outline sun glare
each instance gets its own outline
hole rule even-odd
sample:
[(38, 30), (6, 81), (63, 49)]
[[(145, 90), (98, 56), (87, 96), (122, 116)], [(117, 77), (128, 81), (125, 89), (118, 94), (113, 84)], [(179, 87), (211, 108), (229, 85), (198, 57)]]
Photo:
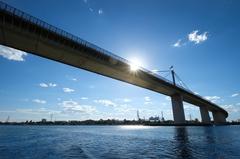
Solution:
[(118, 126), (122, 129), (133, 130), (145, 129), (149, 129), (154, 128), (154, 127), (139, 125), (125, 125), (123, 126)]
[(130, 70), (134, 72), (140, 69), (141, 65), (141, 61), (139, 59), (133, 58), (135, 59), (131, 59), (130, 62)]

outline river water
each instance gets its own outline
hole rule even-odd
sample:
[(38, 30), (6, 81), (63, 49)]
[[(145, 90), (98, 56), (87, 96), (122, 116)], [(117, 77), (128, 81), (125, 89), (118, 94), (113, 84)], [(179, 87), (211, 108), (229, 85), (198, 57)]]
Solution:
[(46, 158), (55, 159), (71, 159), (88, 158), (92, 159), (99, 158), (106, 159), (121, 158), (132, 159), (137, 158), (141, 159), (146, 158), (159, 158), (190, 159), (194, 158), (231, 159), (240, 159), (240, 126), (225, 126), (203, 127), (168, 127), (128, 126), (0, 126), (0, 159), (42, 159)]

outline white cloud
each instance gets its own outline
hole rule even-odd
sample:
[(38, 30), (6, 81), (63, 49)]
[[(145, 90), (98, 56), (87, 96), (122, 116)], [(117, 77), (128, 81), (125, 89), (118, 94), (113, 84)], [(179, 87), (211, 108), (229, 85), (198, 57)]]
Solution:
[(61, 103), (58, 104), (61, 105), (63, 108), (63, 112), (61, 113), (68, 113), (66, 114), (71, 113), (69, 114), (76, 113), (82, 113), (91, 114), (96, 112), (96, 109), (94, 107), (87, 105), (80, 105), (78, 102), (70, 100), (68, 101), (64, 101)]
[(181, 41), (181, 39), (180, 39), (175, 43), (174, 42), (173, 47), (181, 47), (182, 46)]
[(98, 12), (99, 15), (103, 14), (103, 10), (101, 9), (99, 9)]
[(105, 106), (115, 107), (118, 105), (110, 100), (102, 99), (99, 100), (94, 100), (95, 103), (97, 103), (101, 104)]
[(127, 102), (131, 102), (133, 100), (126, 98), (124, 98), (123, 101), (127, 103)]
[(168, 101), (170, 101), (172, 99), (168, 96), (167, 96), (164, 98)]
[(146, 101), (143, 103), (146, 105), (153, 104), (153, 102), (149, 101), (150, 102)]
[(77, 81), (77, 78), (72, 78), (73, 81)]
[(229, 112), (235, 113), (240, 112), (240, 108), (236, 107), (231, 104), (229, 105), (223, 105), (222, 107), (228, 111)]
[(145, 101), (151, 101), (150, 97), (146, 96), (144, 98)]
[(231, 97), (234, 97), (239, 96), (239, 93), (234, 93), (236, 94), (232, 94)]
[(188, 34), (188, 36), (182, 39), (178, 39), (177, 42), (172, 45), (173, 47), (178, 48), (184, 45), (187, 45), (189, 41), (190, 42), (193, 42), (195, 44), (199, 44), (207, 40), (208, 38), (208, 32), (205, 32), (201, 34), (200, 35), (198, 30), (196, 30), (192, 31), (192, 32)]
[(121, 102), (128, 103), (132, 102), (132, 99), (126, 98), (117, 98), (113, 100), (116, 102)]
[(238, 106), (240, 106), (240, 103), (235, 104)]
[(71, 93), (75, 91), (74, 89), (67, 88), (63, 88), (63, 91), (66, 93)]
[(18, 50), (8, 47), (1, 45), (0, 46), (0, 56), (1, 56), (9, 60), (18, 61), (24, 61), (24, 56), (27, 56), (27, 53), (22, 51)]
[(208, 36), (207, 38), (207, 32), (201, 33), (203, 34), (198, 34), (198, 32), (200, 31), (196, 30), (194, 31), (189, 34), (188, 35), (188, 40), (191, 42), (195, 42), (193, 43), (198, 44), (207, 40)]
[(152, 102), (150, 97), (146, 96), (144, 98), (145, 102), (144, 103), (145, 105), (152, 104), (154, 103)]
[(46, 104), (46, 101), (45, 100), (35, 99), (33, 100), (32, 101), (39, 104)]
[(47, 88), (49, 86), (45, 83), (40, 83), (40, 85), (39, 83), (40, 87)]
[(51, 87), (56, 87), (57, 85), (58, 84), (52, 83), (48, 83), (50, 84), (44, 83), (40, 83), (39, 86), (44, 88)]
[(81, 97), (82, 100), (87, 100), (89, 98), (85, 97)]
[(221, 99), (219, 96), (205, 96), (204, 98), (212, 102), (215, 102)]
[(54, 83), (49, 83), (49, 87), (56, 87), (58, 85)]

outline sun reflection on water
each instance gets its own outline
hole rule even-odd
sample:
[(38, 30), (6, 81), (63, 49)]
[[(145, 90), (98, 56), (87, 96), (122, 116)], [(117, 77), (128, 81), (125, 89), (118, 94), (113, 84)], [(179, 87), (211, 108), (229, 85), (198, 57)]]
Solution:
[(133, 130), (145, 129), (149, 129), (154, 128), (154, 127), (139, 125), (125, 125), (123, 126), (118, 126), (122, 129)]

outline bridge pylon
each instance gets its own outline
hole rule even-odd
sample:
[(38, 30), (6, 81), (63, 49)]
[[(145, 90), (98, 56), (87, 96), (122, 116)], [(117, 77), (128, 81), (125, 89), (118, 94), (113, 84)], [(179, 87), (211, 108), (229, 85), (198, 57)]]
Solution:
[(218, 111), (213, 111), (212, 113), (215, 125), (216, 124), (222, 124), (226, 123), (226, 118), (223, 113), (222, 113)]
[(183, 99), (182, 95), (178, 94), (175, 94), (171, 96), (172, 106), (173, 113), (174, 123), (177, 124), (185, 124), (185, 117), (183, 105)]
[(206, 124), (210, 124), (211, 122), (211, 121), (207, 107), (203, 106), (198, 107), (200, 108), (200, 112), (202, 120), (202, 123)]

